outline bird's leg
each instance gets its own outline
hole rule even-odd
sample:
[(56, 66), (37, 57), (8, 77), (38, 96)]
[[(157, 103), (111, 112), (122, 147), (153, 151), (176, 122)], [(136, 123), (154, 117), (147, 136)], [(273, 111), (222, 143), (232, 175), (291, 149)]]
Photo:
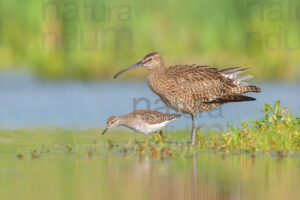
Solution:
[(160, 133), (157, 131), (156, 133), (155, 131), (156, 136), (160, 137)]
[(160, 139), (160, 143), (163, 143), (165, 138), (162, 131), (159, 131)]
[(195, 142), (196, 138), (196, 132), (197, 128), (196, 115), (192, 114), (191, 117), (192, 115), (192, 134), (191, 135), (192, 145), (194, 145), (196, 141)]
[(149, 140), (148, 135), (146, 135), (144, 146), (146, 147), (148, 144)]
[(160, 143), (162, 143), (164, 139), (163, 132), (161, 131), (157, 131), (156, 134), (156, 136), (158, 136), (160, 140)]

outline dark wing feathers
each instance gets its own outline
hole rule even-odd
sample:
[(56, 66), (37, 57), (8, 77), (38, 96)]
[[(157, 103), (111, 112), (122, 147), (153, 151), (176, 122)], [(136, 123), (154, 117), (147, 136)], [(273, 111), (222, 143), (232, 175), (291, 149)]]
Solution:
[(230, 95), (226, 96), (223, 96), (216, 99), (212, 102), (210, 103), (218, 103), (222, 104), (228, 102), (234, 102), (249, 101), (255, 101), (256, 99), (254, 98), (242, 95)]

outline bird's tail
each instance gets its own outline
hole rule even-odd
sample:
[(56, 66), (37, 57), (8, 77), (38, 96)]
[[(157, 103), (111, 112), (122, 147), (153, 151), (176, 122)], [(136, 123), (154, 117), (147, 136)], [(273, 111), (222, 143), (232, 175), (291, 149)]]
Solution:
[(233, 87), (233, 92), (239, 94), (251, 92), (257, 92), (255, 93), (261, 92), (261, 89), (259, 87), (251, 85), (241, 85), (239, 86), (238, 86), (234, 88)]
[(225, 77), (226, 77), (234, 81), (235, 84), (241, 86), (248, 86), (248, 88), (244, 91), (248, 90), (252, 90), (248, 92), (260, 92), (260, 88), (254, 86), (250, 86), (245, 82), (243, 81), (250, 79), (254, 77), (251, 75), (247, 75), (241, 76), (238, 74), (245, 72), (249, 70), (249, 68), (232, 67), (230, 68), (229, 68), (218, 70), (219, 73)]
[(228, 78), (232, 80), (237, 86), (233, 88), (233, 92), (237, 94), (241, 94), (251, 92), (261, 92), (261, 90), (259, 87), (251, 85), (249, 85), (245, 82), (244, 81), (252, 78), (254, 76), (248, 75), (240, 76), (239, 74), (241, 73), (249, 70), (249, 68), (242, 68), (236, 67), (232, 67), (230, 68), (218, 70), (219, 73)]
[(249, 70), (249, 68), (232, 67), (230, 68), (229, 68), (218, 70), (219, 73), (225, 77), (226, 77), (234, 81), (235, 84), (240, 85), (248, 85), (244, 82), (243, 81), (253, 78), (253, 76), (251, 75), (239, 76), (240, 73), (244, 72)]

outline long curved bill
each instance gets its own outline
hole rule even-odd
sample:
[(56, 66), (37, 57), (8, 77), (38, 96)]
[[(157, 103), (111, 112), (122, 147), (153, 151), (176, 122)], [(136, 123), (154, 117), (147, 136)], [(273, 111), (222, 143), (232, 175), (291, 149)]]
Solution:
[(102, 131), (102, 135), (103, 135), (107, 132), (108, 128), (105, 128), (103, 132)]
[(123, 69), (116, 74), (113, 78), (115, 79), (121, 74), (126, 71), (137, 67), (143, 65), (143, 62), (141, 61), (137, 63), (124, 68), (125, 69)]

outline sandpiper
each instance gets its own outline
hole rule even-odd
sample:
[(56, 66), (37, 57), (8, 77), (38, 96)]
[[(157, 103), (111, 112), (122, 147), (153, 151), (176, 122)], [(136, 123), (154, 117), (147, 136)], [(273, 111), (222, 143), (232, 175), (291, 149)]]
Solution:
[(102, 133), (102, 135), (110, 128), (118, 126), (123, 126), (131, 129), (139, 133), (142, 133), (146, 135), (153, 133), (160, 130), (164, 127), (169, 123), (181, 117), (181, 115), (180, 114), (168, 113), (163, 113), (155, 111), (149, 110), (137, 110), (135, 111), (130, 113), (126, 115), (117, 116), (113, 116), (108, 119), (107, 122), (107, 127)]
[(172, 66), (167, 68), (164, 63), (162, 56), (158, 53), (154, 52), (148, 54), (139, 62), (125, 68), (116, 74), (113, 78), (117, 78), (121, 73), (139, 66), (143, 66), (147, 68), (149, 72), (148, 77), (148, 84), (154, 93), (156, 93), (167, 106), (178, 112), (189, 114), (191, 115), (193, 123), (192, 134), (191, 133), (192, 144), (195, 144), (196, 128), (196, 115), (201, 112), (206, 112), (215, 108), (220, 105), (230, 102), (251, 101), (255, 100), (254, 98), (242, 95), (243, 93), (252, 92), (260, 92), (261, 88), (251, 85), (249, 85), (242, 81), (252, 78), (252, 76), (238, 76), (238, 74), (247, 70), (237, 67), (233, 67), (225, 69), (219, 69), (207, 66), (187, 65), (180, 65)]

